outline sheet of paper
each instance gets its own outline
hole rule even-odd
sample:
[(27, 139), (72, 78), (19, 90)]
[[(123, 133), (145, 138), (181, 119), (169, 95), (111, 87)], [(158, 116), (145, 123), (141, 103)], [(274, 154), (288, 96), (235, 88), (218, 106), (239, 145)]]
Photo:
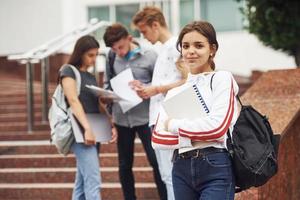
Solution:
[(116, 76), (110, 80), (111, 86), (116, 94), (122, 99), (118, 102), (120, 105), (123, 112), (124, 113), (136, 106), (143, 101), (137, 94), (129, 85), (129, 82), (134, 80), (132, 72), (133, 71), (129, 68), (120, 73)]
[(114, 101), (118, 101), (121, 100), (121, 96), (120, 98), (117, 94), (110, 90), (106, 90), (93, 85), (86, 85), (84, 86), (88, 88), (97, 96), (105, 97), (113, 99)]

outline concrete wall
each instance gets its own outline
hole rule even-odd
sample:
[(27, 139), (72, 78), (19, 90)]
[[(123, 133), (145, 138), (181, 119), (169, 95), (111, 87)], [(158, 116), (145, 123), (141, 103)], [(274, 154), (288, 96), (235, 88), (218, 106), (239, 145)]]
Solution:
[(282, 69), (295, 68), (294, 58), (282, 52), (273, 50), (272, 48), (264, 46), (256, 37), (256, 36), (245, 31), (239, 31), (237, 32), (221, 32), (217, 33), (217, 37), (219, 44), (219, 49), (216, 56), (216, 65), (218, 69), (226, 69), (236, 74), (248, 76), (250, 75), (252, 70), (260, 70), (265, 71), (271, 69)]
[(31, 49), (62, 33), (63, 29), (62, 10), (62, 1), (60, 0), (13, 0), (0, 0), (0, 55), (6, 55), (14, 53), (18, 53), (26, 51)]

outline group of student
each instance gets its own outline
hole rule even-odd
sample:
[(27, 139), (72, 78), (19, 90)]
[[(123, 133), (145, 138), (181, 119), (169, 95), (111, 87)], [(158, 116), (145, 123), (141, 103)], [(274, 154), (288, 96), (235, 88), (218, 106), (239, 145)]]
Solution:
[[(66, 98), (75, 116), (84, 129), (85, 143), (73, 143), (72, 148), (76, 158), (77, 170), (72, 200), (100, 200), (101, 179), (98, 160), (99, 148), (85, 114), (105, 112), (107, 105), (111, 105), (112, 142), (117, 141), (119, 168), (119, 175), (123, 193), (125, 200), (136, 200), (134, 175), (132, 170), (134, 157), (134, 142), (136, 134), (139, 136), (147, 156), (149, 162), (153, 169), (154, 178), (160, 199), (192, 200), (196, 199), (207, 200), (211, 199), (216, 200), (234, 199), (234, 191), (235, 185), (230, 158), (226, 148), (226, 132), (232, 129), (238, 115), (236, 100), (234, 98), (238, 91), (238, 86), (231, 73), (224, 71), (215, 71), (214, 58), (218, 49), (218, 44), (215, 30), (210, 23), (203, 21), (195, 21), (188, 24), (182, 29), (178, 37), (174, 37), (168, 29), (164, 16), (159, 8), (148, 6), (136, 13), (132, 21), (137, 30), (152, 44), (161, 43), (158, 53), (140, 44), (131, 36), (123, 25), (117, 23), (107, 27), (103, 37), (105, 44), (115, 56), (112, 69), (115, 76), (130, 67), (135, 80), (129, 83), (133, 90), (143, 99), (141, 103), (123, 114), (119, 104), (108, 98), (98, 98), (83, 85), (97, 85), (95, 77), (87, 71), (88, 67), (94, 66), (100, 45), (93, 36), (83, 36), (76, 43), (68, 63), (79, 69), (82, 80), (81, 93), (77, 97), (75, 75), (71, 69), (66, 68), (59, 73)], [(186, 86), (193, 86), (198, 88), (200, 95), (207, 112), (203, 117), (192, 119), (173, 119), (168, 117), (164, 111), (162, 105), (166, 93)], [(104, 89), (111, 89), (109, 82), (111, 78), (106, 71), (104, 85)], [(180, 104), (186, 104), (183, 100)]]

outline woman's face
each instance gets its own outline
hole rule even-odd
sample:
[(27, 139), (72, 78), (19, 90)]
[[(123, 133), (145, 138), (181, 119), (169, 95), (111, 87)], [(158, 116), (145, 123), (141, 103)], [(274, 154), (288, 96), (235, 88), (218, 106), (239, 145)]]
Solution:
[(184, 61), (188, 67), (189, 67), (192, 74), (196, 74), (208, 71), (211, 71), (210, 63), (209, 62), (209, 58), (210, 54), (214, 53), (213, 50), (206, 37), (196, 31), (191, 31), (193, 32), (186, 33), (183, 38), (182, 41), (182, 54)]
[(95, 48), (91, 49), (85, 52), (82, 57), (82, 67), (86, 67), (85, 68), (92, 66), (95, 66), (96, 60), (98, 53), (98, 48)]

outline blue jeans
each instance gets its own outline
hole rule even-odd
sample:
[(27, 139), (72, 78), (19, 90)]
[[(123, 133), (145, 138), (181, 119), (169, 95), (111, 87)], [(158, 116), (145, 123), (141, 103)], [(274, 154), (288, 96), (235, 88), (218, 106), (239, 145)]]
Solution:
[(178, 155), (175, 157), (173, 165), (172, 176), (174, 191), (176, 200), (234, 200), (235, 186), (234, 177), (232, 169), (231, 160), (228, 152), (219, 152), (217, 153), (211, 153), (197, 157), (182, 158)]
[(72, 200), (101, 200), (100, 193), (100, 188), (101, 180), (99, 168), (99, 162), (98, 145), (87, 146), (83, 143), (76, 143), (76, 142), (72, 145), (71, 149), (74, 153), (76, 158), (77, 169), (74, 190), (73, 188)]
[(158, 164), (161, 177), (166, 186), (167, 192), (167, 196), (168, 200), (174, 200), (174, 194), (172, 180), (172, 170), (171, 170), (173, 167), (172, 158), (174, 150), (167, 150), (155, 149), (155, 152)]
[(151, 131), (149, 126), (147, 124), (138, 126), (132, 128), (116, 125), (118, 133), (117, 144), (118, 148), (119, 168), (119, 175), (125, 200), (136, 200), (134, 181), (134, 177), (132, 169), (133, 165), (134, 153), (134, 142), (136, 134), (137, 133), (142, 143), (147, 156), (149, 162), (153, 169), (153, 173), (155, 182), (156, 183), (160, 199), (163, 200), (167, 200), (167, 194), (166, 187), (161, 178), (158, 165), (156, 158), (155, 153), (151, 145)]

